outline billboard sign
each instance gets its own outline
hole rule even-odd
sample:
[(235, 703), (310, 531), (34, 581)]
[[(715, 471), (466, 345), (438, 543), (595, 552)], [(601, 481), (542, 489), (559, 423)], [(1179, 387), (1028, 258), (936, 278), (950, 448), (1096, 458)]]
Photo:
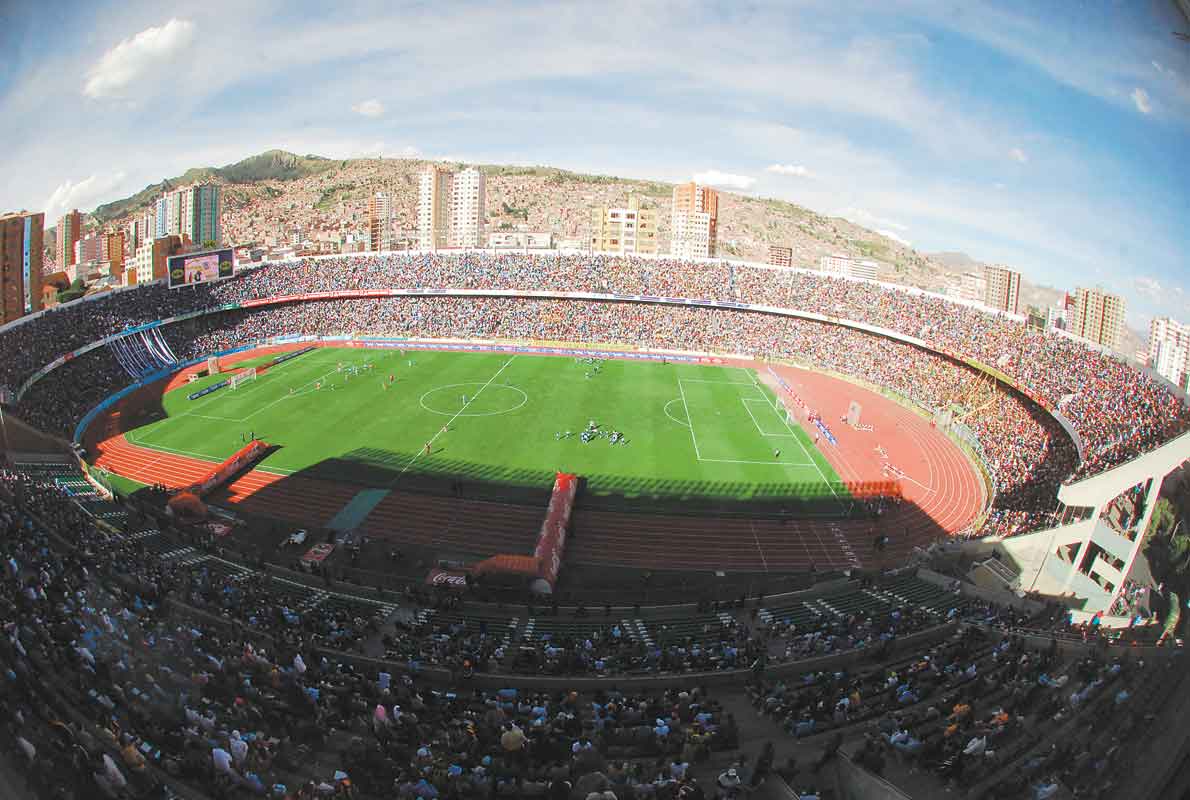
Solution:
[(231, 247), (218, 250), (187, 254), (170, 257), (168, 265), (169, 287), (174, 288), (179, 286), (210, 282), (232, 277), (234, 273), (234, 255)]

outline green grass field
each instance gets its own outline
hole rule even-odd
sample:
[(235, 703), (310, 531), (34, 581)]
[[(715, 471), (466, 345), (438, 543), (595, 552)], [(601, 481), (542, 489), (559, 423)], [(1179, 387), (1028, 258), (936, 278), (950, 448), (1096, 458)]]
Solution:
[[(573, 471), (587, 478), (588, 492), (638, 496), (701, 496), (737, 499), (846, 496), (834, 471), (800, 428), (784, 419), (784, 411), (752, 371), (740, 368), (603, 360), (596, 368), (572, 358), (436, 352), (320, 348), (269, 370), (256, 380), (191, 401), (187, 395), (219, 378), (206, 378), (168, 393), (163, 400), (166, 416), (127, 433), (131, 442), (166, 452), (222, 460), (240, 448), (247, 433), (279, 447), (259, 467), (285, 475), (300, 472), (390, 488), (419, 475), (447, 475), (506, 484), (548, 486), (555, 470)], [(612, 444), (606, 436), (584, 444), (579, 435), (593, 419), (602, 431), (622, 431), (628, 443)], [(339, 365), (360, 367), (360, 373), (348, 376)], [(237, 368), (267, 361), (263, 358), (241, 363)]]

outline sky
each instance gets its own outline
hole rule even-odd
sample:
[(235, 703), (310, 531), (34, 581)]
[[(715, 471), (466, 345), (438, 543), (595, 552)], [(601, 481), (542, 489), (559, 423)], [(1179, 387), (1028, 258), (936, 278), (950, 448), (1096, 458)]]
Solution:
[(90, 209), (196, 166), (220, 166), (272, 148), (339, 158), (380, 154), (492, 163), (542, 164), (602, 174), (675, 181), (697, 178), (725, 189), (793, 201), (823, 214), (842, 216), (928, 252), (952, 250), (1019, 269), (1032, 281), (1064, 289), (1096, 284), (1126, 295), (1131, 326), (1144, 329), (1153, 315), (1190, 317), (1190, 44), (1171, 34), (1190, 29), (1171, 0), (1066, 0), (1058, 3), (795, 0), (542, 2), (523, 0), (322, 3), (287, 0), (211, 0), (201, 3), (63, 1), (0, 6), (0, 210), (45, 210), (49, 226), (67, 208)]

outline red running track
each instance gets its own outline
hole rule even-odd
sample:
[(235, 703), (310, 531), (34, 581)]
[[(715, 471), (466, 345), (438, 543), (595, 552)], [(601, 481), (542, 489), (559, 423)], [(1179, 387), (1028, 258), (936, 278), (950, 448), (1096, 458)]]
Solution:
[[(784, 366), (774, 368), (806, 403), (821, 414), (839, 443), (837, 448), (822, 440), (820, 448), (843, 481), (877, 481), (899, 476), (906, 503), (876, 523), (866, 520), (835, 521), (705, 518), (577, 510), (568, 558), (580, 563), (652, 569), (759, 571), (795, 571), (887, 566), (903, 562), (916, 547), (962, 530), (972, 523), (986, 502), (983, 483), (968, 457), (926, 419), (879, 394), (834, 377)], [(401, 542), (448, 545), (490, 554), (530, 541), (545, 510), (453, 499), (447, 504), (393, 492), (363, 524), (372, 535)], [(123, 437), (137, 409), (159, 402), (162, 392), (185, 384), (187, 371), (128, 397), (92, 426), (88, 446), (99, 466), (144, 483), (160, 483), (175, 489), (193, 483), (216, 463), (133, 445)], [(215, 499), (248, 512), (308, 525), (326, 525), (360, 488), (346, 484), (251, 470), (227, 486)], [(862, 422), (874, 430), (861, 432), (839, 422), (852, 399), (863, 404)], [(877, 532), (891, 537), (887, 551), (876, 552), (873, 541)], [(223, 360), (226, 365), (266, 353), (259, 349)], [(779, 393), (764, 364), (749, 364)], [(803, 418), (799, 421), (812, 438), (818, 431)]]
[[(777, 366), (775, 370), (811, 408), (818, 413), (839, 442), (836, 448), (823, 439), (818, 445), (843, 481), (875, 481), (884, 478), (900, 478), (903, 496), (915, 504), (942, 530), (949, 534), (958, 533), (972, 524), (986, 503), (985, 485), (976, 467), (963, 451), (929, 420), (880, 394), (835, 377), (791, 367)], [(853, 399), (862, 405), (861, 425), (873, 427), (871, 431), (857, 430), (841, 421)], [(812, 437), (818, 434), (817, 428), (802, 416), (799, 422)], [(767, 377), (768, 369), (757, 364), (758, 373)]]

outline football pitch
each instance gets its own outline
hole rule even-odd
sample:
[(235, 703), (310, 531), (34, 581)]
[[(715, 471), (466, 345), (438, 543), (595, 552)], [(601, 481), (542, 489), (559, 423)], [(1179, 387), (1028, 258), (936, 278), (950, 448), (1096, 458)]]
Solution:
[[(343, 348), (319, 348), (261, 373), (258, 379), (190, 401), (188, 395), (227, 376), (206, 377), (164, 395), (164, 416), (127, 432), (127, 440), (142, 447), (215, 461), (231, 456), (252, 435), (277, 447), (257, 468), (284, 475), (302, 473), (382, 488), (396, 488), (419, 475), (529, 486), (549, 486), (555, 471), (575, 472), (587, 480), (587, 492), (630, 496), (718, 498), (740, 500), (788, 497), (843, 500), (849, 496), (827, 461), (752, 370), (736, 367), (483, 353)], [(263, 357), (236, 364), (236, 370), (270, 361)]]

